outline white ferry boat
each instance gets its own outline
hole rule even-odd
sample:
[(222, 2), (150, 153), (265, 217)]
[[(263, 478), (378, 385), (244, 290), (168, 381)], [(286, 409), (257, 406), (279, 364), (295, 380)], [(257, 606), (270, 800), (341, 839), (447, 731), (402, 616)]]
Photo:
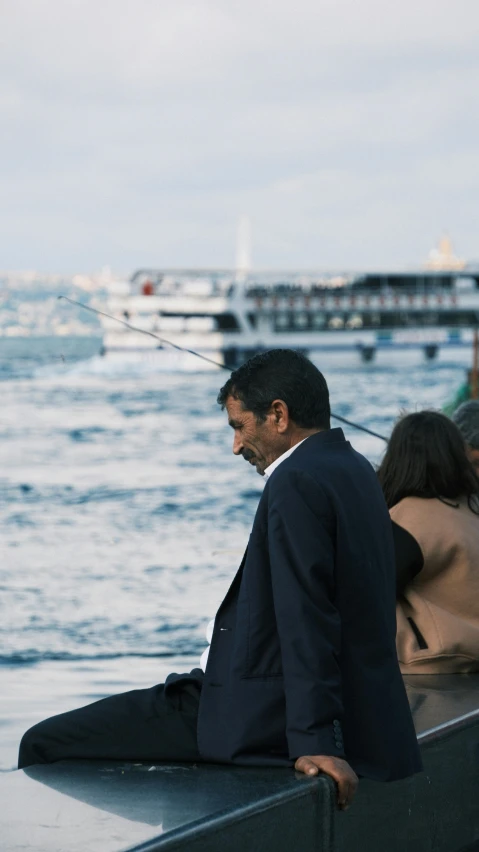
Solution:
[[(178, 356), (165, 341), (234, 367), (259, 351), (277, 347), (293, 348), (325, 360), (342, 353), (352, 353), (366, 362), (390, 353), (408, 350), (428, 359), (443, 358), (468, 362), (475, 328), (479, 326), (479, 267), (469, 267), (453, 255), (450, 243), (444, 239), (439, 250), (431, 253), (427, 267), (417, 271), (352, 274), (279, 273), (238, 273), (226, 270), (166, 270), (143, 269), (136, 272), (127, 285), (112, 290), (105, 310), (117, 319), (104, 318), (103, 354), (125, 358), (161, 358), (167, 364), (174, 364)], [(151, 335), (132, 330), (116, 321), (121, 320)], [(199, 361), (191, 354), (189, 363), (197, 369)], [(183, 366), (188, 363), (188, 356), (180, 358)]]

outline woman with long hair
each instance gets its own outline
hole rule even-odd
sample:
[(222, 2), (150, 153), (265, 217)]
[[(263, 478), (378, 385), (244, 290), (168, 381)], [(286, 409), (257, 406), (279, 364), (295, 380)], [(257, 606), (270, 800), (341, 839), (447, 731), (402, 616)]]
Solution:
[(423, 411), (403, 416), (395, 426), (378, 474), (392, 520), (396, 554), (397, 590), (397, 651), (403, 673), (479, 672), (479, 480), (466, 454), (464, 442), (456, 425), (444, 415), (433, 411)]

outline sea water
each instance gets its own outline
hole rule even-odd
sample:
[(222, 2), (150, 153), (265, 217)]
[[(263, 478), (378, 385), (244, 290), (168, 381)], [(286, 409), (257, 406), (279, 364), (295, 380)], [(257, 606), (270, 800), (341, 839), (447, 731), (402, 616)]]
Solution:
[[(232, 433), (215, 399), (227, 373), (211, 370), (187, 373), (162, 369), (161, 360), (154, 365), (113, 363), (96, 355), (101, 341), (93, 339), (0, 339), (0, 769), (14, 768), (20, 734), (41, 718), (82, 705), (109, 694), (161, 682), (169, 671), (185, 671), (197, 664), (205, 645), (204, 633), (241, 560), (263, 484), (253, 467), (232, 455)], [(446, 363), (363, 365), (352, 360), (344, 366), (321, 365), (329, 384), (333, 411), (387, 436), (399, 411), (441, 406), (463, 379), (464, 368)], [(347, 427), (347, 439), (373, 462), (379, 461), (385, 445), (382, 441)]]

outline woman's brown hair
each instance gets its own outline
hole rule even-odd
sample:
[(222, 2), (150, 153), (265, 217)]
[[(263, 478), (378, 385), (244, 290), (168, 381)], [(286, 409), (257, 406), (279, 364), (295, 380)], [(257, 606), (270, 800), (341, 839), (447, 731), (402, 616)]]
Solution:
[(456, 425), (445, 415), (434, 411), (424, 411), (405, 415), (396, 424), (391, 435), (384, 458), (378, 470), (378, 476), (389, 509), (405, 497), (437, 498), (443, 501), (456, 503), (460, 498), (467, 498), (472, 511), (479, 514), (479, 481), (472, 466), (467, 457), (462, 437)]

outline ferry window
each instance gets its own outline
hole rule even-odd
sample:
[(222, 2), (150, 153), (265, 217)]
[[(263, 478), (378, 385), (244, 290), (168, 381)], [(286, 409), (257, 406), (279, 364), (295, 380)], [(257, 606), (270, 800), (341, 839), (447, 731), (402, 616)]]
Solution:
[(223, 313), (215, 316), (217, 330), (222, 331), (235, 331), (239, 329), (238, 322), (234, 314), (230, 313)]
[(312, 316), (312, 324), (313, 328), (319, 329), (324, 327), (326, 323), (326, 314), (319, 312), (315, 312)]
[(357, 283), (361, 286), (373, 290), (379, 290), (383, 282), (380, 276), (367, 275), (361, 277)]
[(349, 319), (349, 321), (353, 320), (353, 317), (358, 317), (358, 321), (355, 318), (354, 322), (360, 321), (362, 325), (350, 325), (347, 327), (379, 328), (377, 327), (386, 328), (394, 327), (401, 324), (400, 314), (396, 312), (385, 312), (381, 313), (377, 312), (373, 312), (360, 315), (353, 315)]
[(289, 327), (290, 323), (290, 319), (288, 314), (283, 312), (278, 312), (275, 316), (275, 324), (277, 329), (285, 329)]
[(446, 310), (439, 313), (439, 324), (443, 326), (474, 326), (477, 322), (476, 312), (472, 311), (452, 311)]
[(456, 288), (460, 291), (469, 291), (474, 289), (477, 287), (478, 281), (470, 276), (461, 276), (456, 279)]
[(389, 312), (385, 312), (381, 314), (381, 328), (396, 328), (402, 325), (402, 322), (401, 322), (403, 314), (394, 310)]
[(432, 275), (426, 279), (428, 286), (435, 289), (446, 288), (452, 288), (454, 283), (454, 279), (451, 275), (445, 274), (436, 274)]
[(344, 320), (342, 316), (341, 316), (336, 315), (331, 317), (328, 323), (329, 328), (334, 329), (339, 329), (344, 327)]
[(346, 326), (349, 328), (355, 329), (356, 328), (361, 328), (363, 325), (363, 320), (361, 314), (354, 314), (347, 319)]
[(293, 314), (294, 322), (295, 327), (303, 329), (308, 327), (309, 322), (308, 319), (308, 314), (305, 312), (297, 312)]

